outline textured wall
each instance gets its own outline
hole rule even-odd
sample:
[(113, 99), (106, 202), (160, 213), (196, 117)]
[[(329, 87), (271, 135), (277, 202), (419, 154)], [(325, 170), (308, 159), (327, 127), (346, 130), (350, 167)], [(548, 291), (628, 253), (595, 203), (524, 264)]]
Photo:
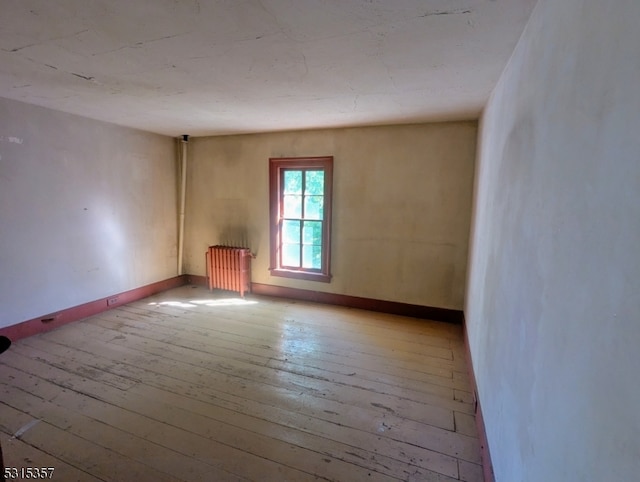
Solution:
[(174, 276), (176, 272), (176, 184), (175, 145), (171, 138), (145, 133), (0, 98), (0, 326), (7, 326), (49, 313)]
[(596, 0), (540, 0), (517, 48), (486, 109), (481, 123), (466, 313), (470, 345), (497, 481), (637, 481), (640, 470), (640, 390), (637, 383), (640, 364), (640, 95), (640, 28), (640, 3), (635, 0), (604, 2)]
[[(204, 254), (208, 245), (222, 243), (247, 244), (258, 257), (253, 261), (252, 277), (254, 282), (432, 306), (461, 309), (463, 304), (476, 137), (476, 122), (451, 123), (291, 132), (268, 134), (196, 138), (190, 144), (190, 159), (187, 216), (186, 272), (205, 275)], [(274, 157), (319, 156), (334, 155), (334, 187), (332, 239), (332, 280), (330, 284), (273, 277), (269, 273), (269, 235), (268, 158)]]

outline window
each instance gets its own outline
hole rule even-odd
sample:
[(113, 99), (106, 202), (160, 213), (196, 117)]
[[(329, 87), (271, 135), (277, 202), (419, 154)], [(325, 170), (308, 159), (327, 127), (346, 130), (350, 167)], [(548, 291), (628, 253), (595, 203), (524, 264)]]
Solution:
[(333, 157), (314, 157), (310, 158), (270, 158), (270, 269), (272, 275), (316, 281), (329, 282), (331, 278), (330, 271), (330, 236)]

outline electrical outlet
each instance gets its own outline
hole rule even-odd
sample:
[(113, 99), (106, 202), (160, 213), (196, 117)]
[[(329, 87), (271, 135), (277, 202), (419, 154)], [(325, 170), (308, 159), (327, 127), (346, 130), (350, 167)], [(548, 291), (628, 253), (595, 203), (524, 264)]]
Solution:
[(118, 301), (118, 297), (112, 297), (107, 299), (107, 306), (111, 306), (117, 303)]

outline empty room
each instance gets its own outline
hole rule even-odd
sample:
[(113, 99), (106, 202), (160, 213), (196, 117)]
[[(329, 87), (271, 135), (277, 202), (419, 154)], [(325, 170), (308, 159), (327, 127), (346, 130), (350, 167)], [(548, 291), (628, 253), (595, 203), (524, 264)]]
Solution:
[(3, 480), (46, 479), (65, 481), (426, 481), (449, 482), (628, 481), (640, 478), (640, 140), (640, 4), (635, 0), (392, 0), (59, 0), (0, 0), (0, 443)]

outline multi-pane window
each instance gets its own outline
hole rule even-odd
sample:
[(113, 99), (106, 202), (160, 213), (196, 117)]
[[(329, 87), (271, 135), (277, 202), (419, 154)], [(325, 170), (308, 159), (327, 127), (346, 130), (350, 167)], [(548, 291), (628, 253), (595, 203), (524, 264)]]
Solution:
[(298, 158), (270, 159), (271, 211), (271, 271), (273, 275), (323, 281), (330, 281), (329, 267), (332, 157), (323, 158)]

